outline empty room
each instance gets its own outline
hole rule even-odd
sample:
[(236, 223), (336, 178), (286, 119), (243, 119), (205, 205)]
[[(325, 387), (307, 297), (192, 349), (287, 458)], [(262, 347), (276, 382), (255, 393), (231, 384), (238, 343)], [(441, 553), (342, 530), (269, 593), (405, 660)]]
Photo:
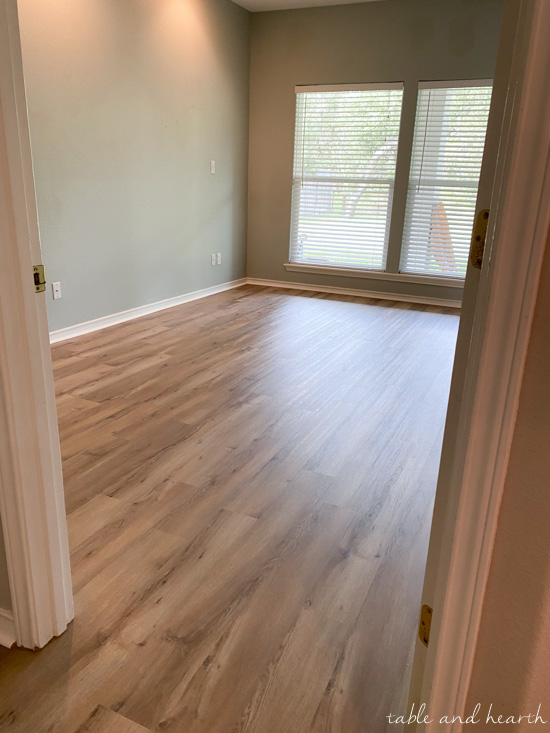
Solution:
[[(548, 596), (537, 580), (545, 573), (548, 463), (541, 447), (549, 433), (544, 313), (550, 291), (544, 249), (549, 230), (550, 128), (546, 38), (550, 13), (544, 0), (241, 0), (0, 0), (0, 218), (3, 265), (0, 286), (0, 730), (28, 733), (380, 733), (409, 730), (465, 731), (471, 722), (491, 731), (495, 722), (522, 730), (550, 719), (544, 657)], [(517, 613), (530, 620), (517, 648)]]

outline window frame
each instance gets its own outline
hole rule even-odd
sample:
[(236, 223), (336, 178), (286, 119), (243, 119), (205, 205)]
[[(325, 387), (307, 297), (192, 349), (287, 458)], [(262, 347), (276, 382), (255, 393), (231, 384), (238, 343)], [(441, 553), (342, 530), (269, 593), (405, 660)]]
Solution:
[[(469, 80), (453, 80), (421, 81), (417, 84), (414, 123), (412, 133), (413, 139), (411, 145), (408, 163), (409, 174), (407, 184), (407, 191), (404, 212), (404, 223), (399, 250), (399, 264), (398, 273), (403, 276), (421, 278), (426, 279), (428, 283), (434, 281), (446, 283), (464, 283), (465, 275), (454, 275), (435, 272), (432, 274), (428, 272), (409, 270), (403, 269), (407, 253), (405, 238), (411, 191), (411, 169), (413, 164), (414, 148), (414, 138), (416, 137), (420, 99), (421, 92), (440, 89), (445, 90), (472, 88), (493, 88), (493, 79), (471, 79)], [(457, 181), (434, 178), (434, 184), (444, 180), (443, 187), (452, 188), (467, 188), (476, 192), (476, 199), (479, 183), (479, 178), (475, 185), (465, 185), (463, 181)], [(438, 149), (445, 148), (445, 141), (442, 135), (438, 141)], [(424, 179), (425, 186), (429, 179)], [(484, 151), (481, 157), (481, 167)], [(489, 113), (491, 101), (489, 100)]]
[[(393, 81), (391, 82), (379, 82), (351, 84), (296, 85), (294, 89), (295, 99), (294, 132), (293, 145), (293, 164), (291, 183), (290, 229), (288, 262), (284, 263), (285, 269), (305, 272), (310, 271), (323, 271), (338, 275), (347, 275), (356, 273), (360, 277), (382, 276), (387, 274), (387, 257), (392, 218), (395, 187), (395, 174), (399, 152), (399, 143), (402, 132), (404, 81)], [(396, 90), (401, 91), (401, 103), (399, 113), (398, 134), (394, 173), (391, 182), (372, 175), (371, 179), (356, 179), (352, 177), (348, 178), (350, 185), (355, 182), (370, 183), (377, 179), (382, 183), (389, 186), (388, 197), (389, 202), (386, 227), (384, 236), (385, 242), (382, 254), (382, 268), (376, 268), (328, 263), (318, 264), (310, 261), (293, 259), (293, 232), (296, 213), (294, 201), (296, 184), (300, 181), (317, 179), (329, 182), (338, 177), (316, 177), (304, 176), (296, 177), (295, 173), (296, 165), (296, 141), (299, 134), (298, 129), (298, 94), (364, 91), (377, 91)], [(346, 179), (339, 179), (338, 182), (342, 182)]]
[[(371, 269), (363, 267), (340, 266), (331, 264), (316, 264), (291, 260), (291, 241), (289, 241), (289, 252), (288, 261), (283, 263), (285, 270), (291, 272), (298, 272), (365, 279), (438, 286), (456, 290), (464, 289), (464, 277), (455, 277), (451, 275), (414, 273), (400, 271), (403, 252), (404, 223), (407, 205), (409, 182), (419, 90), (426, 89), (493, 86), (493, 79), (454, 79), (450, 80), (420, 80), (413, 84), (404, 81), (349, 84), (297, 85), (293, 93), (313, 91), (342, 91), (395, 88), (403, 89), (403, 94), (396, 164), (392, 195), (393, 199), (389, 222), (385, 269)], [(293, 165), (291, 177), (291, 190), (294, 183), (294, 144), (296, 137), (296, 111), (295, 109), (293, 144)], [(396, 198), (398, 184), (401, 188), (399, 194), (402, 200)], [(389, 261), (393, 260), (393, 267), (388, 267)], [(290, 210), (292, 222), (292, 197)], [(403, 179), (398, 182), (398, 174)], [(406, 111), (407, 103), (410, 108)]]

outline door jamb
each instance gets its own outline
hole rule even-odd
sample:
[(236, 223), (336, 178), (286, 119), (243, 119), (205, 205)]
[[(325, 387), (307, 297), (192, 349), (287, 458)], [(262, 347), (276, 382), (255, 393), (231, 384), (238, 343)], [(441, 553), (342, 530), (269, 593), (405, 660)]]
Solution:
[[(550, 4), (545, 0), (521, 0), (513, 62), (496, 170), (485, 256), (477, 299), (449, 487), (451, 502), (444, 521), (444, 543), (438, 564), (432, 627), (421, 691), (432, 724), (417, 726), (417, 730), (438, 730), (441, 715), (463, 715), (470, 682), (504, 483), (507, 469), (541, 268), (550, 225), (550, 88), (547, 71), (550, 66), (550, 46), (546, 43), (550, 30)], [(463, 729), (459, 719), (448, 730), (457, 733)]]
[(16, 0), (3, 0), (0, 4), (0, 237), (2, 243), (2, 266), (0, 270), (0, 425), (4, 436), (0, 446), (0, 512), (5, 543), (15, 635), (18, 644), (28, 648), (42, 647), (53, 637), (62, 633), (74, 615), (54, 387), (44, 293), (35, 293), (31, 266), (40, 262), (40, 248)]

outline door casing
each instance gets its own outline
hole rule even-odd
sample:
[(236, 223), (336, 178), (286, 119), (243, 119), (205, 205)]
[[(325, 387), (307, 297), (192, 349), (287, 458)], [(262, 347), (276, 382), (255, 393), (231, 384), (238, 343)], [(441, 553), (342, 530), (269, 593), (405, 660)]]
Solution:
[[(464, 716), (500, 504), (505, 480), (540, 273), (550, 225), (550, 63), (550, 4), (545, 0), (506, 0), (495, 80), (496, 116), (488, 122), (498, 143), (495, 161), (484, 161), (477, 210), (491, 208), (482, 272), (469, 268), (465, 286), (463, 315), (461, 319), (422, 602), (434, 607), (428, 650), (417, 640), (408, 705), (425, 703), (432, 723), (416, 725), (417, 731), (440, 730), (439, 720), (442, 715)], [(463, 728), (459, 719), (446, 729), (456, 733)]]
[(43, 647), (52, 637), (62, 633), (74, 615), (54, 386), (44, 292), (35, 294), (32, 266), (41, 263), (40, 246), (22, 63), (16, 0), (0, 0), (0, 237), (2, 256), (0, 272), (0, 426), (2, 433), (0, 448), (0, 507), (11, 595), (12, 636), (19, 645), (28, 648)]

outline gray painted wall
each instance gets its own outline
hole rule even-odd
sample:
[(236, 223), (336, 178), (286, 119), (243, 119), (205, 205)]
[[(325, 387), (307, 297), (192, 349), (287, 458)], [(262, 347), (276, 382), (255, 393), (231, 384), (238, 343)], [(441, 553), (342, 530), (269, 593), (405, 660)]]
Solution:
[[(43, 256), (49, 282), (61, 281), (62, 299), (53, 302), (50, 289), (47, 296), (50, 330), (54, 330), (245, 276), (249, 81), (249, 12), (225, 0), (18, 0)], [(210, 253), (222, 252), (222, 266), (211, 267)], [(216, 175), (209, 175), (209, 160), (216, 159)]]
[[(287, 272), (282, 266), (288, 259), (295, 103), (294, 86), (304, 84), (356, 83), (383, 81), (405, 81), (400, 144), (410, 150), (414, 125), (416, 90), (418, 80), (493, 78), (502, 10), (502, 0), (389, 0), (379, 2), (333, 7), (259, 13), (252, 14), (250, 112), (248, 255), (248, 273), (251, 277), (372, 290), (385, 290), (438, 297), (460, 298), (461, 291), (449, 288), (398, 284), (376, 280)], [(408, 161), (396, 170), (395, 211), (404, 211), (408, 173)], [(400, 239), (399, 229), (391, 233)]]
[(1, 523), (0, 524), (0, 609), (11, 610), (12, 606), (11, 601), (8, 576), (6, 561), (4, 540)]

